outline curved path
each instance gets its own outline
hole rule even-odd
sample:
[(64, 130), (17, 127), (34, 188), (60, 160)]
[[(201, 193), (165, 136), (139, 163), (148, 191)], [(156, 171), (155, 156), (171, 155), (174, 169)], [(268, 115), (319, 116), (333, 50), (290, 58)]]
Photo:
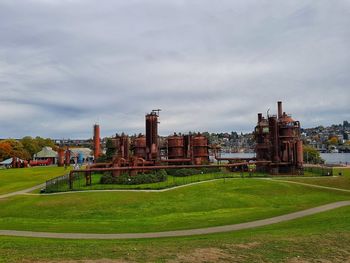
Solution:
[(235, 231), (252, 228), (283, 222), (307, 216), (350, 205), (350, 201), (341, 201), (305, 210), (271, 218), (260, 220), (244, 223), (229, 225), (214, 227), (195, 229), (159, 232), (143, 233), (108, 234), (99, 234), (77, 233), (61, 233), (39, 232), (26, 231), (4, 230), (0, 230), (0, 235), (45, 238), (68, 239), (135, 239), (150, 238), (173, 237), (187, 236), (207, 234), (227, 232)]
[[(266, 219), (237, 224), (205, 228), (184, 230), (167, 231), (163, 232), (135, 233), (111, 234), (100, 234), (78, 233), (65, 233), (43, 232), (8, 230), (0, 230), (0, 235), (24, 237), (50, 238), (61, 239), (135, 239), (150, 238), (173, 237), (187, 236), (218, 233), (237, 231), (247, 229), (279, 223), (315, 214), (350, 205), (350, 201), (340, 201), (304, 210), (283, 215)], [(290, 183), (331, 190), (338, 190), (348, 192), (350, 192), (349, 190), (322, 186), (298, 182), (263, 178), (265, 179), (277, 182)], [(27, 194), (32, 191), (43, 187), (43, 184), (26, 189), (7, 194), (0, 195), (0, 199), (22, 194)], [(173, 187), (169, 189), (157, 190), (144, 190), (147, 191), (164, 191), (174, 189)], [(202, 183), (208, 181), (203, 181), (192, 184)], [(180, 187), (189, 186), (187, 185), (182, 185)], [(119, 190), (110, 190), (114, 192)]]
[(14, 196), (17, 195), (26, 194), (38, 189), (45, 187), (45, 183), (38, 185), (22, 190), (1, 195), (0, 194), (0, 199), (1, 199)]

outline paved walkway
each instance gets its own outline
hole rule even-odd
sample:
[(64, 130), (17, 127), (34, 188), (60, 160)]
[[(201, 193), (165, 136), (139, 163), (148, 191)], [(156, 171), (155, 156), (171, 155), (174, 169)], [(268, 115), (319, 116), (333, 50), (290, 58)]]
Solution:
[(141, 233), (110, 234), (98, 234), (76, 233), (61, 233), (39, 232), (26, 231), (4, 230), (0, 230), (0, 235), (27, 237), (45, 238), (66, 239), (136, 239), (151, 238), (174, 237), (198, 235), (236, 231), (246, 229), (254, 228), (287, 221), (307, 216), (350, 205), (350, 201), (341, 201), (309, 209), (284, 215), (261, 220), (254, 221), (245, 223), (222, 226), (187, 230), (169, 231), (163, 232)]
[(0, 195), (0, 199), (1, 199), (14, 196), (17, 195), (25, 194), (41, 188), (45, 187), (45, 183), (39, 185), (37, 185), (33, 187), (27, 189), (21, 190), (14, 192), (6, 194)]

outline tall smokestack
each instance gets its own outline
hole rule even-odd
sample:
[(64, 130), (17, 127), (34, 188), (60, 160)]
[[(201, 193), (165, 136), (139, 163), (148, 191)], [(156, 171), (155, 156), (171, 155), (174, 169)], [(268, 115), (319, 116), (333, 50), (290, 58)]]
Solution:
[(146, 115), (145, 117), (146, 121), (146, 144), (147, 160), (152, 160), (157, 158), (158, 146), (158, 116), (156, 112), (152, 111), (151, 113)]
[(280, 101), (278, 101), (278, 119), (281, 118), (282, 118), (282, 102)]
[(95, 162), (101, 154), (100, 139), (100, 128), (98, 124), (95, 124), (94, 127), (94, 135), (93, 140), (94, 158)]
[(259, 124), (262, 120), (262, 113), (258, 113), (258, 122)]

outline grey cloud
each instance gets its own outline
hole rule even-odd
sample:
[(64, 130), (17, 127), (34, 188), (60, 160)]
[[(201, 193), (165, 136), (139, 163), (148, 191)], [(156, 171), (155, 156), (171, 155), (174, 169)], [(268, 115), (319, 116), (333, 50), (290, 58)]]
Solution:
[(257, 112), (275, 111), (275, 101), (284, 100), (285, 110), (301, 121), (304, 127), (337, 123), (350, 118), (349, 112), (350, 54), (348, 50), (350, 16), (350, 5), (348, 1), (222, 1), (162, 1), (158, 0), (138, 1), (103, 1), (91, 0), (77, 1), (35, 0), (27, 1), (9, 0), (0, 2), (0, 96), (1, 122), (0, 137), (35, 135), (55, 137), (91, 137), (91, 125), (97, 121), (101, 124), (103, 135), (110, 135), (116, 132), (138, 133), (144, 130), (144, 114), (154, 108), (162, 108), (160, 132), (165, 135), (175, 131), (203, 130), (214, 131), (251, 131), (255, 125)]

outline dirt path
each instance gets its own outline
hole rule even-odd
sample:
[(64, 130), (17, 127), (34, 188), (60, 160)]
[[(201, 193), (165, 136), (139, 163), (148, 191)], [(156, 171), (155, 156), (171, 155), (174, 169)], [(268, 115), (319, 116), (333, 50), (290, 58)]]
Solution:
[(207, 234), (227, 232), (235, 231), (263, 226), (287, 221), (307, 216), (350, 205), (350, 201), (341, 201), (305, 210), (271, 218), (244, 223), (222, 226), (197, 229), (170, 231), (146, 233), (135, 233), (113, 234), (99, 234), (77, 233), (61, 233), (39, 232), (26, 231), (4, 230), (0, 230), (0, 235), (12, 236), (44, 238), (67, 239), (135, 239), (150, 238), (173, 237), (187, 236)]

